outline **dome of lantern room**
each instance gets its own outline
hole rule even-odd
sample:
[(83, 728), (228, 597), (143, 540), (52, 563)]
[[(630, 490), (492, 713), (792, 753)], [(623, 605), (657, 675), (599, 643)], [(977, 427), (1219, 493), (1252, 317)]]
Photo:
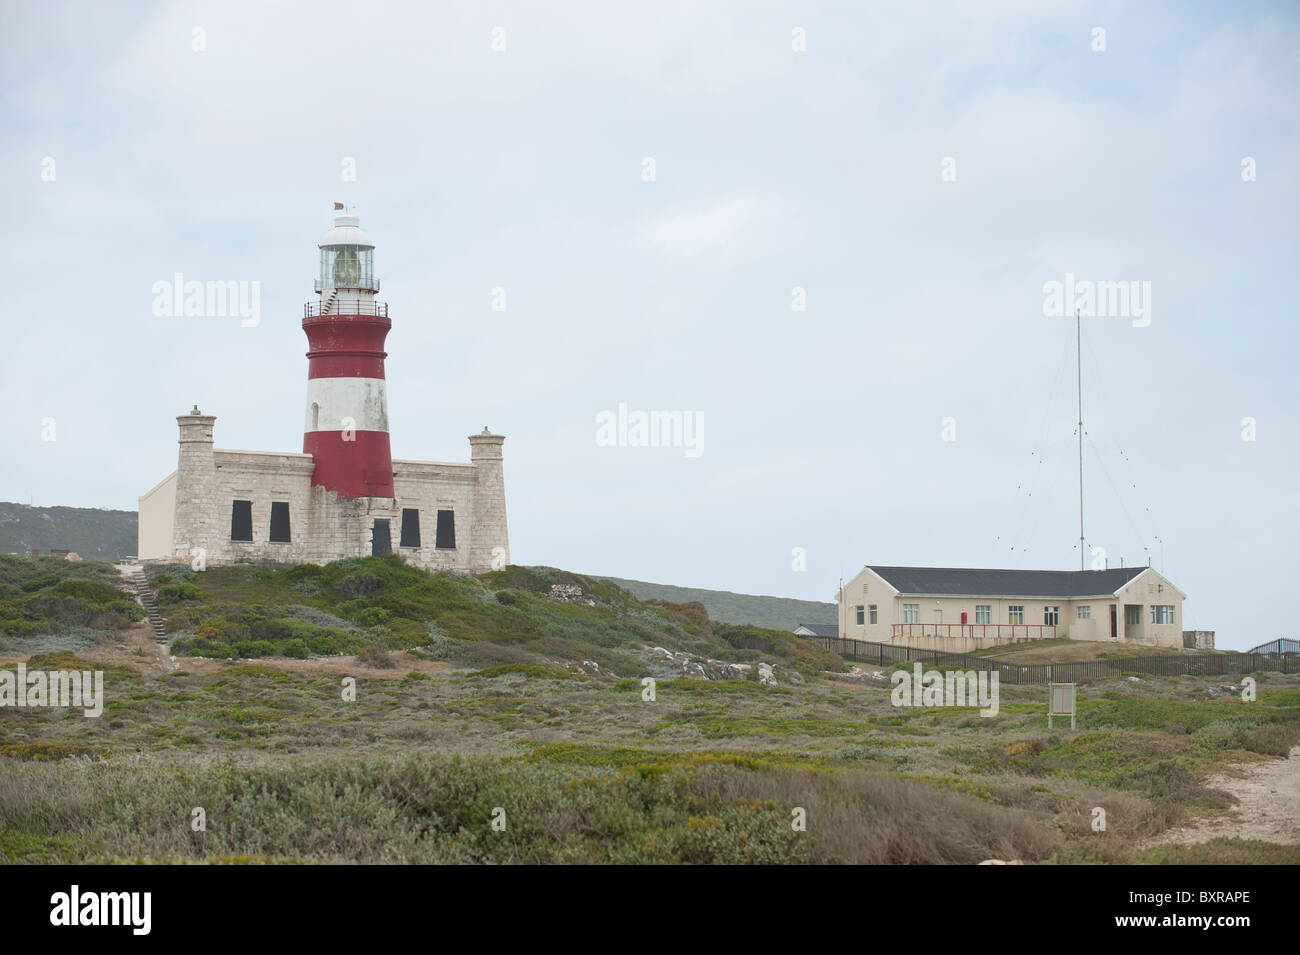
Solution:
[(367, 232), (360, 228), (358, 215), (342, 214), (335, 217), (333, 227), (326, 232), (318, 244), (322, 248), (340, 246), (352, 246), (373, 249), (375, 244)]

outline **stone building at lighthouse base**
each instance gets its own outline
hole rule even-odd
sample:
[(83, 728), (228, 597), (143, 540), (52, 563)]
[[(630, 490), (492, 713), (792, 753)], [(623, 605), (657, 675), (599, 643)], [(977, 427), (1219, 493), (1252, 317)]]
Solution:
[(509, 561), (502, 450), (504, 437), (486, 431), (470, 436), (470, 463), (393, 460), (393, 498), (358, 497), (342, 500), (337, 493), (312, 483), (316, 460), (309, 454), (214, 449), (214, 416), (201, 414), (198, 409), (179, 417), (179, 468), (139, 499), (138, 558), (212, 564), (251, 562), (324, 563), (347, 557), (394, 553), (409, 563), (428, 569), (478, 573), (504, 567)]

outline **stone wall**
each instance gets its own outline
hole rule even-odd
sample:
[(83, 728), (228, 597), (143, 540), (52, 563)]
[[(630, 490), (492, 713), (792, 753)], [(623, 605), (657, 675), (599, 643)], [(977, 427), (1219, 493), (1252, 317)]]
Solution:
[[(179, 417), (180, 447), (171, 532), (172, 559), (188, 563), (200, 557), (208, 564), (243, 562), (322, 563), (371, 553), (374, 520), (389, 520), (392, 550), (406, 561), (431, 570), (485, 571), (509, 561), (500, 435), (481, 434), (471, 438), (473, 463), (393, 461), (395, 498), (339, 499), (336, 493), (310, 484), (316, 462), (308, 454), (217, 450), (212, 447), (215, 417), (194, 413)], [(251, 501), (252, 542), (231, 541), (232, 506), (235, 500)], [(289, 504), (290, 542), (270, 542), (271, 505), (276, 501)], [(402, 509), (417, 509), (420, 521), (420, 547), (401, 547)], [(436, 548), (437, 511), (446, 509), (454, 513), (455, 548)], [(162, 528), (142, 511), (142, 538)]]
[[(395, 489), (397, 504), (396, 517), (392, 525), (394, 550), (400, 552), (404, 560), (431, 570), (456, 570), (478, 572), (488, 569), (485, 565), (475, 565), (471, 559), (476, 471), (473, 464), (405, 461), (394, 461)], [(405, 508), (417, 508), (420, 516), (420, 548), (400, 548), (401, 512)], [(456, 548), (452, 549), (436, 549), (437, 510), (453, 510)]]
[(492, 434), (486, 428), (479, 434), (470, 436), (472, 462), (476, 472), (471, 539), (470, 562), (473, 567), (485, 569), (502, 569), (510, 562), (504, 482), (502, 446), (505, 440), (504, 436)]

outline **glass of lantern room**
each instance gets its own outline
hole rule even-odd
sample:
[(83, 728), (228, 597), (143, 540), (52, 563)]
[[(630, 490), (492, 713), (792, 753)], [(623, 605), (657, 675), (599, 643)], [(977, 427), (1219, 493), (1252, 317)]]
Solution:
[(378, 286), (374, 280), (373, 263), (373, 246), (348, 245), (329, 245), (321, 247), (319, 288), (351, 288), (378, 291)]

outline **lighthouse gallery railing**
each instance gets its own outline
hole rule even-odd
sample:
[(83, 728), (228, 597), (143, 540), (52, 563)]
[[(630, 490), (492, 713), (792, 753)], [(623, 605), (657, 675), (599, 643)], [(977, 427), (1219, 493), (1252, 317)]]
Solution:
[(304, 305), (304, 317), (308, 318), (335, 315), (372, 315), (378, 317), (388, 317), (388, 303), (381, 302), (343, 301), (330, 304), (327, 308), (317, 303), (308, 303)]

